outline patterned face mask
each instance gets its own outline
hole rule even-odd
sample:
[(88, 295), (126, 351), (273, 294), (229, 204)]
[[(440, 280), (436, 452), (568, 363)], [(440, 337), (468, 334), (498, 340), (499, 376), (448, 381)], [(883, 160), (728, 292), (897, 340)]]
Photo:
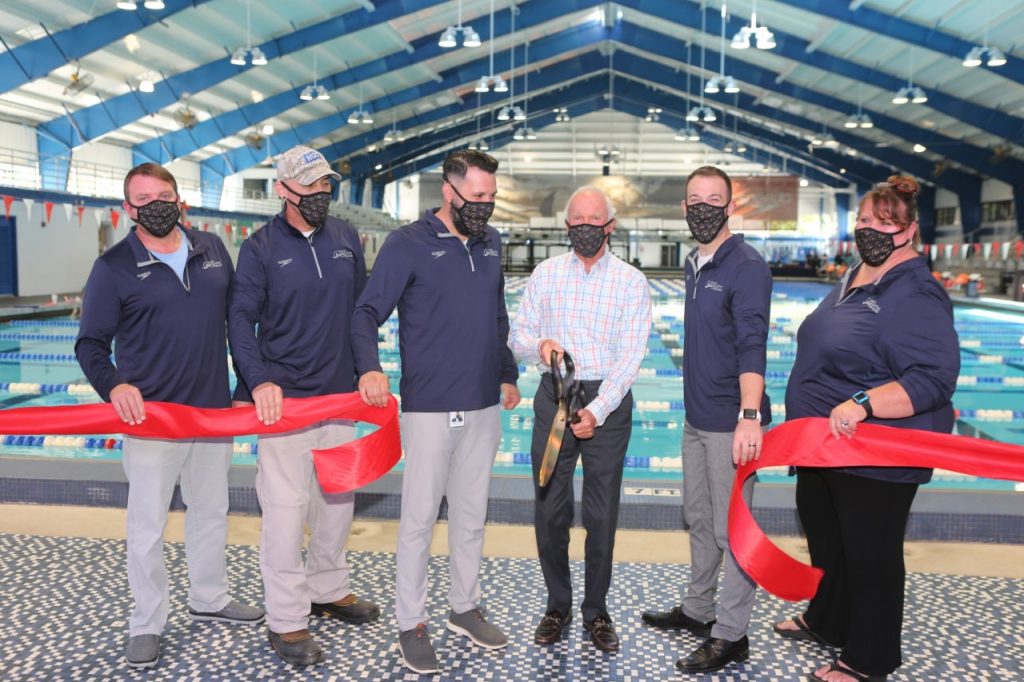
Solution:
[(160, 238), (167, 236), (177, 224), (180, 214), (180, 210), (177, 201), (155, 200), (141, 206), (129, 205), (136, 209), (138, 214), (137, 223), (155, 237)]
[(307, 194), (301, 194), (284, 185), (291, 193), (300, 197), (298, 203), (288, 200), (287, 201), (296, 207), (302, 217), (312, 228), (320, 228), (324, 223), (328, 214), (329, 206), (331, 199), (331, 193), (326, 191)]
[(855, 230), (855, 239), (859, 253), (863, 262), (868, 265), (874, 267), (880, 266), (886, 262), (895, 249), (905, 246), (910, 240), (898, 245), (895, 242), (895, 235), (903, 231), (895, 233), (887, 233), (871, 228), (863, 227)]
[(475, 202), (466, 200), (450, 181), (448, 181), (456, 195), (463, 201), (463, 205), (457, 208), (452, 203), (452, 218), (455, 228), (463, 235), (467, 237), (478, 237), (484, 234), (486, 226), (495, 208), (495, 202)]
[(713, 241), (727, 221), (726, 207), (714, 206), (710, 204), (701, 202), (687, 205), (686, 220), (692, 235), (696, 241), (702, 244), (707, 244)]
[(573, 250), (580, 256), (586, 258), (592, 258), (599, 252), (608, 235), (604, 232), (604, 228), (611, 224), (612, 218), (603, 225), (584, 224), (576, 225), (571, 225), (566, 221), (569, 237)]

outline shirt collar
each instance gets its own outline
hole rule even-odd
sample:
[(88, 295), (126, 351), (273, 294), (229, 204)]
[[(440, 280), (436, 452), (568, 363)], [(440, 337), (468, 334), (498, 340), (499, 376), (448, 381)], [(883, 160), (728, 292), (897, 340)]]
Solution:
[(584, 263), (574, 252), (570, 252), (574, 267), (580, 272), (587, 275), (592, 275), (605, 269), (609, 266), (611, 258), (615, 258), (606, 242), (604, 253), (592, 266), (589, 273), (586, 271)]

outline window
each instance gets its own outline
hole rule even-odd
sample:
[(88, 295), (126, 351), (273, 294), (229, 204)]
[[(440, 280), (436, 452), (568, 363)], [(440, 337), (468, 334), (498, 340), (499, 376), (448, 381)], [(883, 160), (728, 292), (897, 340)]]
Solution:
[(935, 212), (936, 216), (936, 226), (948, 226), (957, 224), (958, 220), (958, 209), (955, 207), (947, 207), (945, 208), (937, 208)]
[(1003, 200), (1005, 201), (986, 202), (982, 203), (982, 222), (986, 223), (1008, 221), (1013, 220), (1015, 216), (1014, 206), (1012, 200)]

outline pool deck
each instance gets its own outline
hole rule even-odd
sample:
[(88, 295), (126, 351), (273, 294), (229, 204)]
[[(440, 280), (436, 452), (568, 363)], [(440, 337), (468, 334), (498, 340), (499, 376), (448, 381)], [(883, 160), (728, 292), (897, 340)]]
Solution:
[[(10, 456), (0, 458), (0, 503), (19, 503), (124, 508), (127, 502), (128, 487), (120, 461), (90, 461)], [(908, 525), (907, 538), (914, 540), (1024, 544), (1024, 494), (1014, 492), (925, 489), (918, 492)], [(618, 524), (624, 529), (683, 530), (681, 477), (677, 480), (625, 480)], [(491, 479), (488, 518), (490, 523), (531, 525), (533, 521), (533, 482), (525, 476), (496, 475)], [(802, 535), (795, 508), (794, 485), (761, 483), (756, 487), (753, 512), (761, 527), (769, 534), (787, 536)], [(401, 473), (394, 471), (356, 493), (356, 517), (363, 519), (398, 519), (400, 507)], [(257, 515), (260, 509), (255, 489), (256, 466), (233, 466), (229, 475), (230, 509), (233, 513)], [(582, 479), (576, 479), (576, 519), (579, 524)], [(180, 492), (176, 492), (171, 508), (183, 509)], [(438, 517), (446, 520), (447, 504), (442, 501)]]

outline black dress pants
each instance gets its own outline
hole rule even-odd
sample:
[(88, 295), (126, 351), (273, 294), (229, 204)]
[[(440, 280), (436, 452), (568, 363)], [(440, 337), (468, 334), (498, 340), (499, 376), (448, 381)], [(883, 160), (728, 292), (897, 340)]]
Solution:
[(903, 614), (905, 573), (903, 546), (907, 520), (918, 484), (878, 480), (825, 468), (798, 468), (796, 499), (800, 519), (806, 533), (812, 564), (825, 572), (823, 578), (803, 617), (810, 629), (832, 645), (842, 648), (841, 662), (866, 675), (887, 675), (901, 665), (901, 634)]
[[(608, 619), (606, 597), (610, 584), (624, 461), (632, 426), (632, 393), (627, 393), (620, 405), (595, 432), (593, 438), (578, 440), (567, 425), (557, 463), (547, 486), (541, 489), (537, 481), (544, 450), (557, 407), (551, 375), (545, 372), (534, 400), (534, 424), (531, 451), (535, 492), (535, 530), (539, 557), (548, 592), (547, 611), (556, 610), (566, 615), (572, 612), (572, 590), (568, 552), (570, 530), (574, 516), (574, 494), (573, 479), (578, 459), (582, 456), (583, 469), (582, 512), (585, 533), (585, 594), (581, 610), (585, 621), (599, 617)], [(590, 399), (597, 395), (600, 381), (582, 382)]]

